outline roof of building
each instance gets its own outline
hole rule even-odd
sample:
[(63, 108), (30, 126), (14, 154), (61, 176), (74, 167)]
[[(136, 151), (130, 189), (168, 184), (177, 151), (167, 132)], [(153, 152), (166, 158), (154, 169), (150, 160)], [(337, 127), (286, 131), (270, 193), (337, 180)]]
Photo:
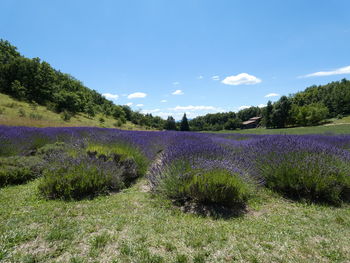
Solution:
[(253, 117), (248, 120), (259, 120), (263, 117)]
[(256, 120), (249, 120), (241, 123), (244, 125), (247, 125), (252, 123), (256, 123)]

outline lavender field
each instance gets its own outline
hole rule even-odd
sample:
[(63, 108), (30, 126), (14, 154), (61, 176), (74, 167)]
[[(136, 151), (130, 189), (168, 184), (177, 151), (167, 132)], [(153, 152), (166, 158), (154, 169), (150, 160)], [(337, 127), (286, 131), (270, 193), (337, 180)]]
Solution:
[[(307, 257), (309, 262), (345, 262), (350, 255), (346, 236), (339, 237), (341, 227), (345, 233), (349, 233), (350, 169), (350, 135), (264, 135), (218, 134), (167, 131), (161, 132), (131, 131), (97, 128), (37, 128), (0, 126), (0, 172), (1, 220), (6, 223), (0, 227), (0, 261), (13, 262), (95, 262), (99, 254), (103, 255), (103, 262), (170, 262), (227, 262), (232, 262), (234, 257), (241, 262), (283, 262), (288, 255), (278, 255), (275, 250), (285, 245), (285, 252), (294, 251), (295, 262), (303, 262)], [(161, 219), (174, 220), (174, 226), (187, 233), (182, 238), (175, 228), (165, 231), (171, 224), (155, 231), (150, 228)], [(56, 213), (63, 210), (75, 219), (68, 222)], [(242, 233), (252, 233), (239, 241), (237, 227), (243, 223)], [(248, 247), (245, 254), (242, 246), (238, 252), (232, 248), (232, 243)], [(310, 245), (310, 251), (302, 251), (302, 242)], [(334, 232), (320, 225), (335, 224)], [(145, 243), (151, 248), (144, 251), (137, 244)], [(316, 236), (326, 243), (310, 243)], [(69, 247), (82, 243), (89, 248), (75, 248)], [(94, 216), (83, 222), (78, 218), (86, 218), (87, 212)], [(316, 216), (321, 222), (319, 226), (312, 226)], [(186, 232), (191, 227), (198, 230), (190, 235)], [(209, 231), (211, 237), (201, 236), (202, 231)], [(221, 225), (228, 231), (213, 230)], [(142, 216), (143, 220), (133, 213), (148, 213)], [(259, 227), (257, 219), (268, 224)], [(269, 236), (263, 229), (269, 225)], [(276, 213), (286, 213), (276, 219)], [(57, 230), (47, 230), (48, 224)], [(51, 213), (56, 214), (57, 220), (51, 218)], [(227, 233), (234, 233), (235, 241)], [(332, 247), (337, 238), (341, 242)], [(86, 230), (86, 224), (90, 224), (91, 230)], [(97, 225), (96, 220), (106, 222)], [(48, 217), (55, 222), (47, 223)], [(293, 211), (292, 217), (286, 211)], [(330, 213), (336, 218), (330, 220)], [(287, 218), (295, 220), (286, 223)], [(253, 228), (248, 227), (254, 220)], [(294, 227), (300, 228), (296, 234)], [(280, 232), (275, 234), (273, 227)], [(76, 231), (79, 238), (73, 236)]]

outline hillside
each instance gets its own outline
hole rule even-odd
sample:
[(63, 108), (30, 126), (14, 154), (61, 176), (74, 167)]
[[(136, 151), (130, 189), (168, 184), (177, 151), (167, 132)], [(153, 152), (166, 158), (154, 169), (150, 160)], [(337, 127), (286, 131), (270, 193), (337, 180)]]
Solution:
[[(81, 113), (76, 114), (66, 121), (63, 118), (63, 114), (53, 112), (49, 110), (44, 106), (38, 105), (16, 100), (7, 95), (0, 93), (0, 125), (21, 126), (48, 127), (48, 126), (59, 127), (95, 126), (97, 127), (118, 128), (132, 130), (141, 130), (146, 128), (139, 125), (134, 124), (129, 121), (123, 124), (111, 117), (107, 117), (101, 114), (98, 114), (94, 117), (89, 117), (87, 114)], [(100, 122), (102, 117), (105, 122)]]
[[(26, 114), (21, 114), (23, 118), (18, 120), (13, 119), (16, 115), (19, 109), (9, 110), (8, 115), (11, 120), (6, 122), (16, 125), (29, 125), (33, 124), (44, 125), (67, 125), (59, 120), (58, 114), (66, 116), (63, 118), (70, 121), (71, 125), (87, 125), (99, 126), (102, 124), (111, 127), (117, 122), (119, 127), (124, 126), (131, 129), (130, 123), (150, 129), (162, 129), (165, 121), (159, 117), (154, 117), (150, 114), (142, 114), (125, 105), (117, 105), (107, 99), (100, 93), (87, 87), (80, 81), (69, 74), (60, 71), (54, 68), (48, 63), (37, 58), (28, 58), (21, 55), (15, 46), (11, 45), (8, 41), (0, 39), (0, 93), (7, 94), (12, 98), (32, 104), (44, 106), (52, 112), (42, 112), (46, 116), (38, 117), (31, 114), (32, 118), (26, 120)], [(25, 112), (30, 112), (29, 108), (22, 104)], [(105, 121), (105, 123), (99, 121), (102, 117)], [(9, 101), (3, 104), (10, 104), (13, 102)], [(44, 108), (39, 108), (39, 110), (44, 110)]]

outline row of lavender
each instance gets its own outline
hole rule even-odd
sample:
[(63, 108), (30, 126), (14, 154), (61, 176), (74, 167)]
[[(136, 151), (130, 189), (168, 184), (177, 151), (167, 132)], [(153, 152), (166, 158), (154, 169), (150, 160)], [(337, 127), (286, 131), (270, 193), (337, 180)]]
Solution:
[(231, 175), (237, 177), (250, 184), (267, 186), (293, 197), (320, 200), (318, 201), (329, 200), (335, 203), (350, 199), (350, 135), (250, 135), (228, 134), (215, 134), (167, 132), (125, 131), (112, 129), (92, 128), (81, 127), (77, 128), (37, 128), (0, 126), (0, 155), (4, 156), (13, 155), (26, 155), (32, 151), (48, 143), (63, 141), (70, 144), (89, 141), (106, 145), (118, 143), (126, 143), (140, 150), (152, 162), (147, 176), (154, 191), (157, 191), (168, 175), (188, 179), (189, 170), (204, 172), (195, 174), (199, 178), (207, 171), (225, 171)]

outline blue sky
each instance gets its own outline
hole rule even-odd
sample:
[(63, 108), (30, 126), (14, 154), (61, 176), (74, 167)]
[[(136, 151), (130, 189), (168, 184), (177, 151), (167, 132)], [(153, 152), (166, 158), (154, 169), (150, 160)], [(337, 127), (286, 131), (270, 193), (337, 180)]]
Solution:
[(190, 118), (210, 112), (227, 111), (237, 111), (245, 106), (266, 104), (269, 99), (275, 102), (280, 96), (294, 93), (314, 84), (318, 85), (350, 77), (350, 1), (300, 0), (249, 1), (227, 0), (208, 1), (180, 0), (175, 1), (159, 0), (92, 1), (84, 0), (64, 1), (30, 0), (1, 0), (0, 37), (9, 41), (18, 48), (21, 53), (29, 57), (39, 57), (63, 72), (69, 73), (81, 81), (87, 86), (104, 94), (118, 104), (129, 104), (133, 108), (164, 117), (171, 114), (178, 120), (186, 111)]

